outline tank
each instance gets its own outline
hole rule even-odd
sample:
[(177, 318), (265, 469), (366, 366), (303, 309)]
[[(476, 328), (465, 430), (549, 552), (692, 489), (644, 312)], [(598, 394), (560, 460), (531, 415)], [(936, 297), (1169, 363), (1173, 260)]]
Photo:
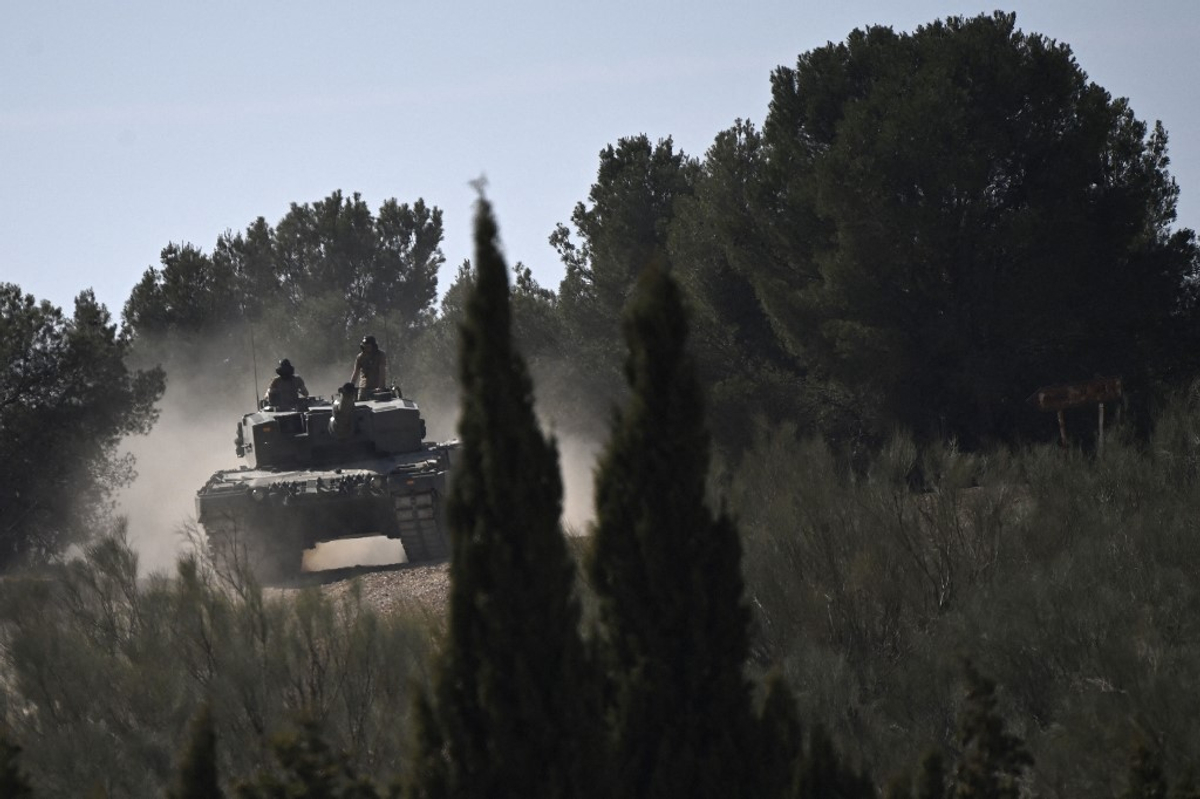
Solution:
[(239, 468), (216, 472), (196, 495), (196, 515), (219, 564), (248, 567), (262, 581), (280, 581), (300, 573), (304, 550), (326, 541), (380, 535), (400, 540), (409, 563), (448, 557), (449, 547), (443, 512), (457, 441), (426, 443), (426, 428), (417, 403), (392, 391), (377, 392), (367, 401), (355, 401), (351, 390), (331, 401), (321, 397), (303, 398), (292, 408), (265, 405), (241, 418), (234, 443), (237, 456), (246, 460)]

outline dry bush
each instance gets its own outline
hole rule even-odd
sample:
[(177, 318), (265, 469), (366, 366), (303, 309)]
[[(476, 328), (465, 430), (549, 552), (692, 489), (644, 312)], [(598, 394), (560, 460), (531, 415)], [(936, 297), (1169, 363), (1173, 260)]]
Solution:
[(337, 603), (311, 588), (292, 601), (267, 597), (253, 581), (238, 573), (220, 575), (202, 556), (183, 556), (175, 576), (138, 577), (137, 558), (119, 532), (98, 539), (81, 557), (42, 574), (10, 577), (0, 587), (0, 627), (5, 681), (2, 694), (4, 721), (24, 748), (23, 759), (40, 796), (74, 796), (97, 787), (114, 796), (164, 796), (191, 719), (205, 702), (211, 707), (218, 740), (220, 771), (230, 781), (245, 777), (268, 762), (268, 739), (300, 718), (317, 719), (331, 745), (349, 752), (359, 772), (383, 778), (403, 768), (411, 690), (423, 681), (432, 633), (422, 620), (401, 614), (377, 615), (352, 591)]
[(746, 580), (757, 623), (755, 651), (762, 668), (779, 664), (799, 697), (804, 717), (825, 721), (850, 750), (885, 775), (912, 766), (931, 743), (949, 747), (959, 702), (954, 689), (958, 657), (969, 656), (998, 681), (1000, 708), (1035, 756), (1034, 786), (1046, 796), (1094, 795), (1121, 781), (1132, 736), (1148, 737), (1162, 750), (1168, 771), (1179, 774), (1200, 748), (1200, 703), (1189, 683), (1200, 666), (1200, 540), (1200, 411), (1182, 399), (1164, 411), (1149, 442), (1134, 442), (1117, 429), (1101, 456), (1051, 446), (968, 454), (946, 445), (921, 451), (899, 435), (864, 469), (854, 469), (820, 442), (799, 441), (788, 428), (764, 433), (733, 477), (731, 499), (744, 535)]

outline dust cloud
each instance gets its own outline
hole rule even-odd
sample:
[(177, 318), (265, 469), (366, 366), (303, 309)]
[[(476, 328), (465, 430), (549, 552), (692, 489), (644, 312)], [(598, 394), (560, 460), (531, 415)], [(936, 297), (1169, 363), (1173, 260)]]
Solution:
[(564, 490), (563, 523), (569, 535), (586, 535), (594, 516), (594, 474), (596, 459), (601, 447), (598, 443), (577, 437), (565, 436), (558, 441), (560, 461)]
[[(275, 361), (258, 365), (258, 387), (252, 369), (232, 370), (227, 359), (191, 358), (192, 370), (185, 375), (169, 374), (166, 393), (160, 403), (160, 419), (148, 435), (126, 438), (122, 447), (136, 458), (137, 479), (117, 496), (118, 511), (127, 518), (129, 541), (138, 553), (143, 571), (173, 571), (177, 559), (190, 545), (185, 530), (195, 527), (195, 494), (216, 471), (239, 468), (244, 462), (234, 452), (235, 427), (244, 414), (253, 410), (271, 375)], [(564, 488), (564, 524), (569, 534), (585, 534), (592, 517), (593, 471), (599, 444), (566, 434), (558, 439)], [(312, 571), (363, 565), (380, 565), (404, 562), (401, 542), (381, 536), (327, 542), (304, 553), (304, 569)], [(405, 386), (406, 394), (419, 402), (427, 428), (427, 440), (444, 441), (457, 437), (458, 396), (421, 396), (419, 385)], [(329, 397), (348, 378), (348, 365), (335, 364), (306, 368), (301, 352), (291, 358), (311, 394)], [(553, 431), (555, 414), (548, 414), (543, 422)]]

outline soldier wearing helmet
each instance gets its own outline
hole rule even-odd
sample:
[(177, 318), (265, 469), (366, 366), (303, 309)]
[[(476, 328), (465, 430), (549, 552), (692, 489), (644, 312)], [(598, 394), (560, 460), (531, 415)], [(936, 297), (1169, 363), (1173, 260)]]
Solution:
[(295, 374), (294, 368), (287, 358), (280, 360), (276, 370), (277, 377), (273, 378), (267, 389), (264, 399), (267, 405), (280, 410), (294, 410), (298, 408), (302, 397), (307, 398), (309, 394), (302, 378)]
[(386, 387), (387, 374), (386, 359), (385, 353), (379, 348), (374, 336), (368, 335), (363, 338), (360, 347), (360, 351), (356, 356), (350, 382), (358, 388), (358, 400), (365, 400), (371, 397), (375, 391)]

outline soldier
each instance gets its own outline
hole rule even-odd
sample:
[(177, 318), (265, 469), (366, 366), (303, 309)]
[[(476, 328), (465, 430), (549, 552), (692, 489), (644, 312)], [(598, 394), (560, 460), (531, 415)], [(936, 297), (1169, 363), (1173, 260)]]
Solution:
[(273, 378), (264, 396), (265, 403), (274, 408), (282, 410), (293, 410), (299, 407), (301, 397), (307, 398), (309, 394), (302, 378), (295, 374), (294, 368), (287, 358), (280, 360), (276, 370), (277, 377)]
[(354, 414), (356, 390), (353, 384), (348, 382), (338, 389), (338, 397), (333, 401), (331, 417), (329, 423), (329, 433), (337, 438), (347, 438), (354, 433)]
[(357, 385), (358, 391), (358, 400), (362, 401), (370, 398), (376, 390), (385, 388), (387, 379), (386, 370), (386, 355), (378, 346), (374, 336), (368, 335), (363, 338), (360, 347), (360, 352), (356, 357), (350, 382)]

